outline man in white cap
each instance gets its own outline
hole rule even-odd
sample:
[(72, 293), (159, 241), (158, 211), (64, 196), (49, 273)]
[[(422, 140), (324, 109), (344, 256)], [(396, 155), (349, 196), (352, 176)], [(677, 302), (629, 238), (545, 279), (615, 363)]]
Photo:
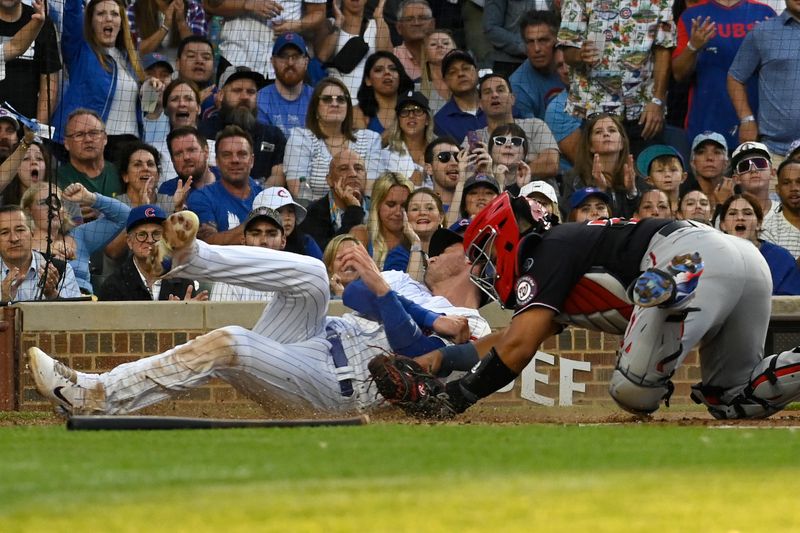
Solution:
[(295, 201), (289, 191), (284, 187), (270, 187), (259, 193), (253, 201), (254, 208), (263, 206), (274, 210), (281, 216), (285, 239), (285, 245), (282, 249), (286, 251), (314, 257), (322, 260), (322, 251), (313, 238), (300, 230), (299, 226), (305, 219), (307, 211), (303, 206)]
[(758, 199), (764, 214), (764, 226), (780, 206), (770, 198), (769, 188), (776, 175), (771, 156), (767, 146), (758, 142), (744, 142), (737, 147), (732, 154), (731, 163), (732, 175), (734, 183), (740, 186), (743, 192), (747, 192), (754, 195)]
[(531, 198), (537, 201), (546, 209), (549, 214), (555, 214), (564, 220), (559, 210), (558, 196), (554, 188), (547, 181), (537, 180), (524, 185), (520, 190), (519, 197)]

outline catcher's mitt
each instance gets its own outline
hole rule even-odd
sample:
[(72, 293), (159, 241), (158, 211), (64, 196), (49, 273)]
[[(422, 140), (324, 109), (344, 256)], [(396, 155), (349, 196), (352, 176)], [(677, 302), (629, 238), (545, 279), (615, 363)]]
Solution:
[(401, 408), (409, 415), (417, 418), (428, 419), (450, 419), (458, 413), (449, 402), (444, 383), (426, 371), (412, 359), (406, 357), (393, 355), (378, 355), (369, 362), (368, 369), (380, 393), (388, 402)]

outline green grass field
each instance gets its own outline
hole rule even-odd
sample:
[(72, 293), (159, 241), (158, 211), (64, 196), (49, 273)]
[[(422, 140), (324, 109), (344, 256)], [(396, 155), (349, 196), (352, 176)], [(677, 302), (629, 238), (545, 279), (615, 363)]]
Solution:
[(370, 531), (660, 531), (701, 532), (800, 531), (798, 500), (800, 433), (789, 428), (729, 429), (638, 424), (594, 426), (524, 425), (411, 425), (380, 423), (363, 427), (122, 432), (68, 432), (60, 426), (0, 427), (0, 531)]

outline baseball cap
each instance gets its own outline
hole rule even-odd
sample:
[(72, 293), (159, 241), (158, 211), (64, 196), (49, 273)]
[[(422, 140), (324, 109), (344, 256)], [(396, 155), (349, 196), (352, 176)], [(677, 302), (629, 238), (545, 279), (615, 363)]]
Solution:
[(253, 204), (253, 209), (260, 207), (267, 207), (277, 211), (280, 208), (287, 205), (293, 205), (295, 213), (295, 224), (298, 225), (306, 218), (306, 209), (301, 205), (293, 200), (291, 193), (285, 187), (270, 187), (260, 192), (254, 199)]
[(142, 59), (142, 65), (144, 70), (147, 70), (159, 64), (163, 64), (169, 69), (170, 73), (174, 72), (174, 68), (166, 56), (158, 53), (151, 53), (145, 55)]
[(164, 221), (167, 217), (162, 208), (156, 205), (146, 204), (131, 209), (126, 224), (126, 231), (129, 232), (138, 226), (147, 223), (154, 223), (159, 224)]
[(519, 196), (522, 197), (528, 197), (535, 192), (543, 195), (551, 202), (558, 205), (558, 198), (555, 190), (547, 181), (537, 180), (527, 184), (520, 189)]
[(428, 249), (428, 257), (434, 257), (439, 255), (452, 245), (458, 243), (463, 243), (463, 239), (462, 235), (446, 228), (439, 228), (432, 234)]
[(430, 108), (428, 99), (421, 92), (415, 91), (408, 91), (407, 93), (398, 96), (396, 107), (396, 113), (399, 113), (407, 104), (412, 103), (417, 105), (425, 110), (430, 114)]
[(447, 53), (442, 60), (441, 69), (442, 75), (445, 75), (451, 64), (456, 61), (464, 61), (472, 65), (477, 68), (477, 64), (472, 55), (465, 51), (458, 49), (454, 49)]
[(266, 219), (277, 227), (282, 233), (284, 232), (281, 214), (274, 209), (264, 206), (257, 207), (251, 210), (243, 226), (246, 231), (249, 225), (258, 219)]
[(240, 79), (250, 79), (254, 81), (258, 90), (265, 86), (267, 82), (261, 74), (245, 66), (228, 66), (220, 77), (218, 85), (221, 89), (228, 83)]
[(14, 124), (15, 129), (19, 129), (20, 125), (16, 117), (8, 110), (4, 108), (0, 107), (0, 120), (8, 120)]
[(484, 174), (477, 174), (468, 178), (465, 182), (463, 189), (463, 193), (465, 194), (472, 188), (479, 185), (484, 185), (489, 187), (499, 194), (501, 192), (499, 184), (494, 177)]
[(787, 155), (787, 159), (792, 159), (796, 157), (800, 157), (800, 139), (797, 139), (791, 143), (788, 150)]
[(570, 209), (576, 209), (590, 197), (592, 196), (596, 196), (603, 200), (607, 204), (611, 205), (611, 198), (605, 192), (598, 188), (592, 187), (588, 187), (586, 188), (578, 189), (569, 197)]
[(708, 142), (713, 142), (724, 148), (726, 152), (729, 151), (725, 137), (721, 134), (713, 131), (705, 131), (695, 136), (693, 140), (691, 149), (693, 153), (701, 144)]
[(772, 162), (771, 156), (767, 147), (765, 144), (758, 142), (744, 142), (737, 147), (734, 151), (731, 158), (731, 167), (735, 168), (738, 163), (748, 157), (755, 155), (760, 155), (766, 158), (771, 164)]
[(273, 47), (272, 55), (277, 55), (287, 46), (295, 46), (304, 55), (308, 55), (306, 44), (302, 36), (294, 32), (290, 32), (282, 35), (277, 38)]
[(636, 163), (638, 172), (642, 176), (648, 176), (650, 171), (650, 167), (653, 161), (660, 157), (669, 156), (676, 157), (680, 160), (682, 168), (685, 168), (685, 164), (682, 156), (677, 150), (670, 146), (661, 144), (657, 144), (648, 147), (639, 154)]

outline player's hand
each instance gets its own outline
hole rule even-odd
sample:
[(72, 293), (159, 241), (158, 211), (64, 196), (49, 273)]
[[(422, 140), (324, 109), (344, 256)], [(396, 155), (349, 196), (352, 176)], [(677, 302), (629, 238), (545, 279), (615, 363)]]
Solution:
[(692, 20), (692, 24), (690, 34), (690, 39), (689, 41), (693, 47), (699, 51), (707, 45), (709, 41), (716, 36), (716, 24), (707, 16), (704, 21), (700, 15)]
[(44, 278), (45, 281), (43, 291), (44, 296), (48, 299), (55, 299), (58, 295), (58, 284), (60, 280), (60, 275), (56, 267), (51, 263), (50, 265), (49, 263), (46, 277), (44, 273), (44, 265), (40, 266), (38, 271), (40, 279)]
[(94, 205), (96, 198), (96, 194), (89, 191), (80, 183), (75, 182), (69, 185), (63, 190), (62, 197), (63, 200), (70, 201), (78, 204), (83, 207), (88, 207)]
[(602, 190), (606, 190), (611, 186), (603, 171), (600, 156), (599, 154), (594, 154), (593, 160), (592, 173), (592, 177), (594, 182), (594, 186)]
[(759, 129), (756, 121), (751, 121), (739, 125), (739, 143), (750, 142), (754, 142), (758, 141), (759, 133)]
[(371, 292), (377, 296), (385, 296), (391, 289), (383, 277), (374, 261), (369, 255), (366, 249), (360, 246), (353, 246), (346, 249), (342, 256), (342, 264), (345, 269), (352, 268), (358, 273), (360, 278)]
[(20, 269), (16, 267), (9, 268), (9, 274), (3, 279), (1, 287), (2, 295), (2, 301), (6, 302), (14, 300), (16, 297), (18, 288), (24, 280), (24, 275), (21, 275)]
[(657, 135), (662, 131), (664, 124), (664, 110), (661, 105), (650, 102), (645, 106), (638, 123), (643, 126), (641, 135), (643, 139), (649, 139)]
[(714, 190), (714, 199), (717, 205), (722, 204), (733, 194), (734, 183), (732, 178), (724, 177), (723, 178)]
[(637, 193), (636, 182), (635, 167), (633, 157), (633, 155), (629, 155), (627, 162), (623, 166), (623, 177), (624, 185), (625, 189), (629, 195), (633, 195)]
[(451, 338), (454, 343), (458, 344), (469, 341), (470, 333), (469, 323), (467, 317), (461, 316), (450, 316), (444, 315), (436, 318), (432, 326), (433, 330), (439, 335)]

